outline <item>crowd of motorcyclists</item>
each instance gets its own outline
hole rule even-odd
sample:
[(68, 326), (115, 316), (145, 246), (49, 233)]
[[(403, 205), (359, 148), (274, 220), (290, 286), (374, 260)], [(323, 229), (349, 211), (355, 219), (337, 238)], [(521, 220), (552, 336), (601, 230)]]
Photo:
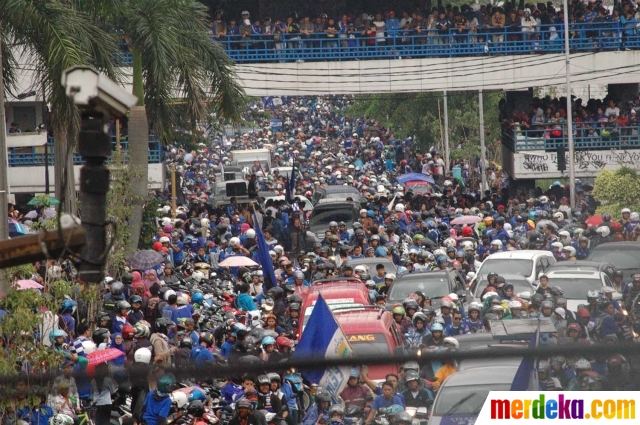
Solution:
[[(580, 202), (574, 211), (568, 206), (569, 189), (555, 183), (543, 196), (511, 198), (499, 183), (485, 193), (468, 186), (469, 164), (458, 164), (463, 172), (455, 179), (436, 151), (422, 152), (408, 139), (399, 139), (378, 123), (346, 116), (349, 97), (289, 99), (281, 106), (272, 106), (272, 115), (282, 119), (282, 128), (273, 129), (261, 122), (258, 130), (236, 137), (212, 136), (210, 145), (196, 152), (169, 147), (168, 158), (178, 167), (182, 204), (172, 216), (170, 190), (157, 194), (167, 204), (159, 210), (158, 230), (150, 245), (164, 260), (146, 270), (128, 268), (119, 279), (105, 278), (100, 311), (93, 317), (83, 305), (71, 299), (64, 300), (43, 343), (62, 354), (65, 360), (40, 409), (24, 407), (13, 413), (10, 418), (31, 423), (49, 419), (52, 425), (82, 424), (82, 413), (88, 409), (97, 425), (109, 424), (117, 407), (126, 407), (124, 418), (149, 425), (222, 421), (234, 425), (298, 424), (374, 422), (382, 414), (392, 424), (412, 423), (406, 408), (428, 408), (444, 380), (456, 371), (455, 361), (405, 363), (380, 385), (369, 378), (365, 368), (354, 368), (342, 393), (330, 394), (292, 369), (283, 374), (269, 373), (269, 365), (290, 359), (296, 343), (302, 302), (312, 282), (334, 276), (356, 277), (368, 287), (372, 304), (385, 305), (385, 296), (395, 280), (408, 273), (454, 268), (471, 284), (482, 261), (494, 252), (533, 249), (549, 250), (558, 261), (584, 259), (594, 246), (618, 240), (636, 240), (640, 229), (639, 213), (624, 209), (620, 221), (604, 213), (596, 226), (588, 224), (595, 213), (589, 185), (579, 187)], [(638, 329), (633, 314), (640, 299), (640, 275), (626, 276), (616, 271), (614, 289), (624, 295), (622, 303), (612, 299), (612, 291), (589, 291), (577, 311), (569, 311), (563, 290), (543, 275), (536, 290), (514, 293), (514, 286), (495, 272), (486, 276), (487, 285), (478, 300), (467, 302), (454, 293), (435, 301), (418, 291), (390, 309), (408, 353), (457, 350), (460, 335), (491, 332), (491, 321), (549, 318), (557, 331), (541, 336), (541, 343), (580, 347), (592, 344), (611, 345), (611, 355), (585, 358), (572, 348), (564, 355), (539, 360), (540, 387), (550, 390), (637, 390), (640, 374), (638, 359), (616, 354), (615, 345), (634, 341)], [(238, 199), (214, 207), (210, 194), (216, 178), (213, 170), (229, 160), (229, 150), (271, 146), (273, 166), (295, 166), (300, 172), (290, 201), (238, 203)], [(308, 216), (299, 197), (311, 198), (319, 186), (350, 185), (361, 193), (359, 217), (350, 229), (344, 222), (331, 222), (323, 239), (307, 244), (306, 223)], [(261, 227), (278, 282), (270, 282), (262, 267), (218, 267), (223, 260), (238, 256), (259, 260), (257, 224)], [(284, 194), (290, 180), (257, 167), (246, 174), (256, 193), (268, 191)], [(398, 176), (413, 171), (430, 175), (436, 180), (431, 193), (415, 194), (396, 182)], [(390, 259), (397, 271), (356, 265), (358, 258)], [(238, 365), (237, 373), (222, 380), (208, 377), (218, 364)], [(95, 365), (87, 359), (104, 349), (120, 350), (123, 355)], [(50, 262), (43, 265), (40, 278), (47, 279), (50, 268), (60, 276), (72, 271)], [(168, 372), (194, 367), (203, 375), (186, 379)], [(264, 365), (265, 374), (243, 374), (242, 365)], [(454, 218), (477, 216), (466, 225), (453, 225)]]

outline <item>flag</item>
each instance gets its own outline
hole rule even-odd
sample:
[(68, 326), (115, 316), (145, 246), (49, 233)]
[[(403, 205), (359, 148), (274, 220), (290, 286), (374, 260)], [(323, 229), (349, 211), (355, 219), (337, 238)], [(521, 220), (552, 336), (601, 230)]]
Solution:
[[(511, 386), (510, 391), (526, 391), (539, 390), (539, 386), (537, 376), (537, 371), (535, 366), (536, 362), (536, 358), (532, 357), (524, 357), (519, 366)], [(528, 347), (533, 348), (538, 346), (540, 331), (540, 322), (538, 319), (538, 327), (536, 331), (532, 336)]]
[[(313, 358), (330, 359), (352, 357), (354, 353), (345, 335), (323, 297), (320, 293), (304, 330), (303, 336), (300, 340), (293, 355), (293, 360), (301, 360)], [(335, 400), (345, 387), (349, 377), (351, 366), (332, 366), (302, 371), (303, 376), (311, 382), (319, 385), (330, 393)]]
[(256, 233), (256, 239), (258, 247), (257, 259), (259, 264), (260, 264), (264, 275), (266, 288), (269, 289), (277, 285), (277, 282), (273, 265), (273, 263), (269, 254), (269, 249), (261, 230), (260, 225), (254, 210), (252, 214), (254, 225), (254, 229)]
[(221, 181), (223, 182), (225, 181), (224, 172), (225, 174), (223, 157), (223, 152), (221, 149), (220, 154), (220, 165), (221, 177)]

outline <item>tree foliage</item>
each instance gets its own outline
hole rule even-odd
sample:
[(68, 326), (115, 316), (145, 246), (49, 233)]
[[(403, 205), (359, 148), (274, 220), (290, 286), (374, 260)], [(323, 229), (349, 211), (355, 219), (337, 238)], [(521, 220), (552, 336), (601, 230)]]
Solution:
[[(360, 95), (348, 113), (353, 116), (363, 116), (377, 120), (387, 127), (391, 128), (396, 136), (403, 137), (411, 136), (416, 138), (418, 149), (428, 149), (432, 146), (442, 147), (444, 130), (443, 125), (444, 106), (442, 93), (397, 93), (393, 94)], [(453, 92), (448, 94), (449, 141), (452, 159), (464, 158), (473, 159), (480, 156), (480, 142), (478, 97), (477, 92)], [(500, 161), (500, 124), (498, 118), (498, 104), (503, 95), (499, 91), (484, 94), (485, 142), (489, 161)]]
[(623, 167), (614, 171), (608, 170), (604, 170), (599, 173), (595, 181), (593, 195), (601, 203), (596, 212), (599, 214), (605, 212), (611, 213), (616, 219), (620, 218), (620, 212), (622, 208), (629, 208), (633, 211), (640, 211), (640, 198), (638, 195), (640, 192), (640, 176), (638, 176), (637, 171), (627, 167)]

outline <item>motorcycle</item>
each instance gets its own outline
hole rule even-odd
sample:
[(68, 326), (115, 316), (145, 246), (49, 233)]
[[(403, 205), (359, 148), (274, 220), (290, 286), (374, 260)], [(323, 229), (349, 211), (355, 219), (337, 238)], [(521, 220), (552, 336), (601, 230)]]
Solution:
[(311, 404), (311, 396), (310, 392), (309, 387), (304, 384), (301, 374), (294, 370), (293, 370), (288, 373), (284, 375), (284, 380), (290, 384), (293, 391), (297, 396), (296, 400), (297, 402), (299, 411), (307, 411)]
[(362, 407), (354, 405), (348, 405), (345, 409), (345, 423), (352, 425), (361, 425), (364, 423), (365, 415), (364, 410)]

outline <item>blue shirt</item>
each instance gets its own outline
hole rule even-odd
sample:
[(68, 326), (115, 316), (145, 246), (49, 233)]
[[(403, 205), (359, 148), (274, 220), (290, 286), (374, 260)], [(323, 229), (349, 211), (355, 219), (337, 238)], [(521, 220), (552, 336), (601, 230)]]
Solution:
[(146, 425), (157, 425), (159, 418), (167, 418), (170, 412), (172, 402), (170, 397), (168, 395), (163, 397), (156, 397), (156, 391), (150, 391), (145, 400), (145, 410), (143, 415), (143, 419)]
[(237, 304), (239, 309), (241, 309), (245, 311), (253, 311), (258, 310), (258, 309), (250, 295), (245, 293), (241, 293), (238, 297), (237, 300)]
[(190, 360), (195, 362), (196, 367), (200, 367), (207, 364), (211, 364), (215, 363), (215, 359), (212, 353), (203, 346), (197, 346), (192, 349), (190, 356)]
[(398, 394), (394, 394), (390, 400), (386, 400), (383, 395), (378, 395), (374, 400), (372, 404), (372, 409), (378, 411), (382, 408), (386, 408), (392, 406), (390, 405), (396, 404), (400, 405), (404, 407), (404, 400)]

